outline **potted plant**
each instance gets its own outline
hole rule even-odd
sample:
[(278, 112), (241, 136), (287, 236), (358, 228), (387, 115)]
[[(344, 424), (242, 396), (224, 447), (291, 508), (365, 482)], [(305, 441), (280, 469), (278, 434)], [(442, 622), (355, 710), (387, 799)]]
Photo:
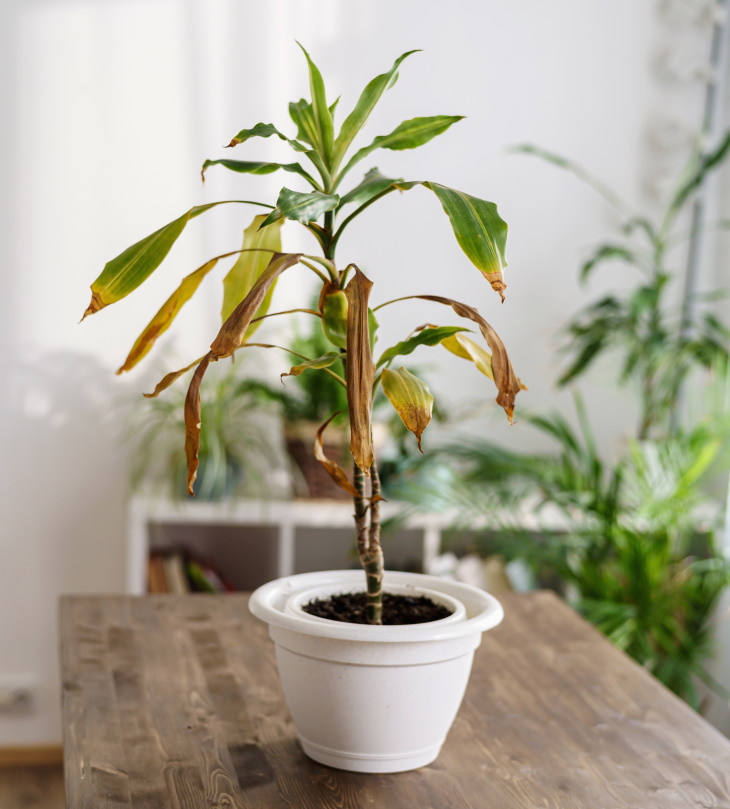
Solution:
[[(335, 134), (334, 113), (320, 72), (302, 47), (308, 68), (311, 99), (291, 103), (288, 110), (298, 132), (292, 139), (267, 122), (240, 131), (228, 145), (234, 147), (257, 138), (277, 137), (292, 148), (296, 162), (280, 163), (225, 159), (205, 160), (203, 172), (216, 164), (239, 173), (264, 174), (283, 169), (308, 185), (306, 192), (282, 187), (275, 204), (246, 202), (266, 209), (244, 233), (243, 248), (215, 256), (184, 279), (137, 340), (120, 371), (128, 371), (145, 355), (207, 274), (224, 258), (238, 257), (224, 280), (222, 323), (208, 351), (182, 369), (166, 374), (151, 396), (157, 396), (188, 370), (195, 369), (186, 394), (185, 410), (188, 493), (192, 493), (198, 465), (201, 424), (201, 385), (210, 364), (253, 346), (274, 347), (253, 341), (253, 332), (269, 312), (271, 294), (278, 279), (297, 264), (313, 273), (319, 285), (318, 307), (297, 309), (318, 320), (331, 349), (319, 356), (299, 356), (287, 374), (319, 373), (331, 376), (346, 391), (353, 476), (323, 452), (324, 433), (334, 414), (320, 426), (312, 450), (329, 475), (353, 497), (356, 544), (365, 577), (358, 588), (351, 571), (288, 577), (261, 587), (252, 597), (251, 610), (268, 623), (276, 645), (283, 687), (305, 752), (318, 761), (345, 769), (381, 772), (411, 769), (435, 759), (461, 700), (480, 633), (500, 622), (501, 606), (485, 592), (418, 574), (385, 573), (380, 537), (380, 481), (372, 440), (372, 401), (379, 387), (419, 444), (431, 417), (433, 397), (424, 381), (404, 367), (393, 367), (396, 358), (408, 356), (418, 347), (439, 345), (468, 360), (497, 386), (497, 401), (511, 420), (520, 384), (499, 335), (474, 307), (447, 297), (423, 294), (408, 296), (439, 304), (480, 333), (485, 346), (468, 336), (466, 326), (419, 325), (399, 342), (372, 356), (378, 320), (394, 301), (371, 304), (372, 282), (354, 263), (341, 264), (336, 256), (340, 238), (351, 222), (388, 193), (422, 187), (434, 194), (447, 216), (461, 249), (504, 300), (503, 266), (507, 226), (492, 203), (431, 181), (409, 181), (385, 176), (374, 168), (343, 190), (354, 168), (377, 148), (397, 150), (417, 148), (448, 129), (460, 116), (413, 117), (353, 152), (353, 144), (383, 93), (396, 82), (399, 67), (414, 51), (402, 54), (389, 70), (371, 80)], [(87, 316), (132, 293), (157, 268), (189, 221), (220, 204), (243, 204), (230, 200), (196, 206), (109, 261), (93, 284)], [(280, 226), (284, 219), (297, 222), (316, 238), (322, 254), (282, 253)], [(390, 626), (387, 603), (422, 605), (428, 595), (440, 618), (411, 624)], [(303, 607), (363, 588), (365, 592), (352, 597), (357, 615), (341, 614), (339, 622), (311, 614)], [(344, 364), (344, 376), (332, 370), (337, 360)]]

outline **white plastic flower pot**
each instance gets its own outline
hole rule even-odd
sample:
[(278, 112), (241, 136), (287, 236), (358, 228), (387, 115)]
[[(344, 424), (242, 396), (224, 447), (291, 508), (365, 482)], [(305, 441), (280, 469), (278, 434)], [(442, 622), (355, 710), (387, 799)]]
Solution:
[(374, 626), (339, 622), (311, 616), (300, 607), (316, 598), (364, 590), (364, 574), (358, 570), (309, 573), (277, 579), (254, 591), (249, 606), (254, 615), (268, 623), (275, 646), (282, 688), (304, 752), (312, 759), (336, 768), (359, 772), (382, 773), (404, 771), (426, 765), (436, 759), (459, 708), (469, 678), (474, 650), (480, 645), (482, 632), (497, 625), (503, 617), (502, 607), (493, 596), (469, 585), (418, 574), (394, 572), (385, 573), (385, 589), (390, 592), (427, 596), (452, 608), (452, 615), (438, 621), (404, 626)]

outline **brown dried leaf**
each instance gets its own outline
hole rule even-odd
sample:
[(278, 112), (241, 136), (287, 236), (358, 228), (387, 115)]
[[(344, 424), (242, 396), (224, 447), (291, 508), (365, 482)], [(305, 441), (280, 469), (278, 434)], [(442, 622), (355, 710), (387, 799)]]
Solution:
[(496, 401), (505, 411), (510, 422), (513, 420), (515, 399), (520, 390), (526, 389), (514, 372), (505, 347), (501, 339), (493, 328), (479, 313), (475, 308), (449, 298), (427, 295), (420, 295), (415, 298), (437, 302), (450, 306), (457, 315), (468, 319), (477, 324), (492, 353), (491, 362), (494, 382), (498, 390)]
[(324, 440), (324, 432), (332, 420), (339, 414), (335, 413), (318, 429), (315, 440), (314, 449), (314, 457), (320, 463), (327, 473), (338, 486), (353, 496), (358, 496), (354, 486), (341, 466), (326, 457), (323, 446)]
[(185, 449), (187, 464), (187, 492), (191, 497), (194, 493), (193, 486), (197, 476), (201, 425), (201, 410), (200, 387), (207, 368), (212, 357), (212, 353), (208, 353), (200, 362), (191, 380), (185, 401), (184, 410), (185, 432)]
[(254, 284), (247, 295), (224, 322), (218, 334), (211, 345), (211, 355), (214, 360), (230, 356), (241, 346), (250, 323), (257, 313), (266, 296), (268, 290), (279, 275), (285, 270), (299, 262), (303, 254), (274, 253), (267, 267)]
[(179, 370), (167, 374), (163, 378), (157, 385), (155, 389), (152, 393), (147, 393), (143, 394), (145, 398), (155, 398), (162, 392), (169, 387), (181, 376), (192, 368), (199, 364), (205, 357), (197, 359), (187, 366)]
[(345, 290), (348, 302), (347, 321), (347, 344), (346, 377), (351, 436), (350, 447), (353, 460), (364, 473), (368, 474), (374, 460), (371, 420), (374, 367), (371, 353), (368, 310), (368, 300), (373, 283), (355, 266), (355, 274), (348, 284)]

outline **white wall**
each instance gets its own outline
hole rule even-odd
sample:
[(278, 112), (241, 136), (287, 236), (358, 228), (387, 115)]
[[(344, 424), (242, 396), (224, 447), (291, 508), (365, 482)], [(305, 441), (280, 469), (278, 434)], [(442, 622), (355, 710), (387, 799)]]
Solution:
[[(56, 599), (63, 592), (112, 592), (122, 590), (126, 461), (119, 439), (120, 402), (134, 391), (148, 390), (157, 369), (118, 379), (112, 374), (141, 328), (178, 279), (216, 252), (236, 248), (249, 211), (220, 209), (194, 221), (148, 292), (77, 324), (88, 301), (88, 286), (108, 258), (196, 203), (230, 196), (269, 196), (292, 176), (245, 179), (213, 169), (203, 189), (196, 174), (203, 159), (225, 156), (221, 148), (241, 127), (271, 120), (286, 126), (286, 103), (307, 91), (295, 38), (305, 43), (347, 109), (366, 80), (387, 68), (399, 53), (417, 46), (425, 51), (407, 61), (368, 134), (382, 134), (408, 116), (461, 113), (468, 119), (419, 152), (376, 154), (371, 163), (398, 177), (436, 180), (496, 201), (511, 227), (508, 301), (503, 307), (461, 255), (436, 201), (424, 189), (389, 198), (354, 225), (341, 246), (340, 261), (356, 260), (375, 281), (378, 301), (409, 291), (450, 295), (477, 305), (505, 338), (520, 376), (531, 386), (522, 406), (535, 410), (567, 403), (568, 395), (555, 393), (555, 329), (585, 300), (574, 279), (580, 258), (615, 225), (614, 213), (570, 177), (527, 157), (507, 156), (505, 147), (528, 141), (562, 152), (608, 179), (632, 204), (653, 205), (649, 187), (698, 121), (702, 85), (659, 83), (653, 64), (665, 45), (690, 58), (707, 32), (658, 18), (654, 2), (583, 0), (464, 0), (450, 4), (428, 0), (270, 0), (266, 3), (234, 0), (5, 0), (0, 28), (3, 126), (0, 330), (0, 444), (2, 452), (0, 608), (0, 682), (9, 675), (32, 675), (39, 685), (39, 709), (29, 717), (0, 718), (0, 745), (43, 743), (59, 740)], [(587, 392), (608, 451), (633, 413), (607, 376)], [(217, 300), (211, 290), (200, 308), (181, 315), (175, 350), (182, 361), (198, 356), (211, 337), (206, 320)], [(432, 387), (459, 408), (485, 394), (465, 368), (443, 372)], [(508, 429), (491, 406), (478, 427), (523, 448), (534, 446), (538, 438), (520, 426)], [(383, 328), (383, 341), (444, 313), (425, 309)], [(237, 159), (281, 155), (277, 143), (262, 141), (240, 148)], [(679, 133), (677, 142), (657, 144), (656, 133)], [(661, 124), (670, 112), (678, 127), (669, 131)]]

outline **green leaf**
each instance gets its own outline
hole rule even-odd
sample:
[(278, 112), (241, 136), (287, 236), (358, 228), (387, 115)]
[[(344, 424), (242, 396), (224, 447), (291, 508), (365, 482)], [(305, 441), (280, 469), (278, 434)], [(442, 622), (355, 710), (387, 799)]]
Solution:
[(402, 150), (420, 147), (445, 131), (454, 123), (461, 120), (464, 116), (431, 116), (429, 117), (420, 117), (404, 121), (389, 134), (376, 137), (370, 145), (359, 150), (351, 159), (341, 173), (340, 177), (344, 176), (354, 165), (377, 148), (385, 148), (393, 150)]
[(501, 272), (506, 265), (504, 256), (508, 226), (499, 215), (495, 204), (433, 182), (424, 182), (423, 185), (435, 193), (449, 218), (456, 238), (463, 251), (490, 283), (493, 289), (503, 297), (504, 284)]
[(317, 146), (318, 140), (318, 131), (313, 112), (312, 104), (305, 99), (301, 99), (297, 102), (291, 102), (289, 105), (289, 113), (292, 120), (297, 127), (297, 138), (313, 146)]
[(622, 245), (604, 244), (597, 248), (593, 255), (582, 265), (579, 276), (581, 281), (585, 281), (593, 270), (600, 264), (606, 261), (615, 260), (619, 260), (624, 261), (630, 264), (637, 264), (637, 258), (631, 250)]
[(462, 327), (455, 327), (449, 326), (439, 327), (430, 325), (423, 328), (406, 340), (400, 342), (384, 351), (377, 363), (376, 368), (390, 362), (396, 357), (410, 354), (418, 347), (422, 345), (433, 346), (438, 344), (458, 333), (458, 332), (469, 331)]
[(397, 79), (399, 66), (407, 57), (419, 51), (413, 50), (401, 55), (394, 63), (390, 70), (372, 79), (365, 87), (354, 109), (343, 123), (334, 145), (334, 164), (338, 165), (344, 157), (353, 139), (365, 124), (374, 108), (385, 91), (394, 85)]
[(692, 192), (701, 186), (707, 174), (722, 163), (730, 150), (730, 132), (727, 132), (715, 149), (706, 155), (702, 156), (698, 167), (678, 190), (670, 205), (670, 211), (677, 212)]
[[(221, 315), (221, 322), (225, 322), (239, 303), (243, 300), (269, 264), (273, 254), (281, 251), (281, 221), (266, 227), (262, 227), (264, 216), (259, 214), (244, 231), (242, 249), (246, 252), (241, 252), (236, 261), (223, 280), (223, 299)], [(271, 285), (255, 316), (264, 315), (269, 307), (274, 284)], [(260, 320), (248, 327), (244, 340), (248, 340), (260, 324)]]
[(399, 179), (388, 178), (381, 174), (377, 168), (372, 168), (364, 177), (360, 184), (351, 190), (341, 198), (340, 207), (346, 204), (353, 203), (357, 205), (364, 205), (371, 201), (380, 194), (391, 190), (395, 190), (403, 181)]
[(282, 140), (286, 141), (295, 151), (304, 152), (308, 150), (306, 146), (295, 140), (289, 138), (283, 134), (272, 124), (258, 123), (253, 128), (241, 130), (229, 143), (227, 147), (233, 147), (256, 137), (266, 138), (275, 136)]
[(334, 137), (334, 128), (332, 114), (327, 103), (324, 81), (320, 72), (311, 59), (308, 53), (301, 44), (297, 43), (305, 55), (309, 70), (310, 90), (312, 98), (311, 106), (316, 132), (316, 139), (314, 144), (319, 150), (324, 160), (325, 165), (329, 167), (333, 151)]
[(123, 251), (120, 255), (108, 262), (99, 276), (91, 285), (92, 297), (83, 317), (96, 312), (108, 305), (124, 298), (146, 280), (162, 262), (175, 242), (191, 219), (218, 205), (235, 201), (223, 201), (193, 207), (181, 216)]
[(317, 191), (309, 193), (296, 192), (286, 188), (281, 188), (276, 207), (263, 222), (263, 227), (284, 218), (300, 222), (306, 224), (316, 220), (324, 213), (336, 208), (340, 200), (338, 195), (328, 195)]
[(240, 173), (248, 173), (258, 175), (264, 175), (272, 173), (278, 170), (283, 170), (298, 174), (306, 179), (313, 187), (317, 188), (318, 184), (299, 163), (290, 163), (286, 164), (270, 162), (242, 161), (223, 159), (216, 160), (206, 160), (202, 166), (201, 175), (203, 179), (206, 171), (210, 166), (217, 165), (221, 165), (232, 171)]
[(282, 377), (289, 376), (298, 376), (306, 370), (316, 370), (328, 368), (341, 358), (341, 352), (333, 351), (319, 357), (291, 367), (289, 372), (280, 374)]
[(346, 348), (347, 332), (347, 317), (348, 303), (346, 294), (343, 290), (336, 288), (332, 289), (329, 286), (323, 290), (320, 300), (322, 319), (322, 328), (325, 336), (331, 343), (339, 348)]
[(383, 391), (397, 412), (406, 428), (415, 434), (418, 442), (419, 451), (421, 448), (421, 435), (431, 421), (434, 398), (425, 382), (420, 379), (402, 366), (397, 370), (383, 369), (381, 379)]

